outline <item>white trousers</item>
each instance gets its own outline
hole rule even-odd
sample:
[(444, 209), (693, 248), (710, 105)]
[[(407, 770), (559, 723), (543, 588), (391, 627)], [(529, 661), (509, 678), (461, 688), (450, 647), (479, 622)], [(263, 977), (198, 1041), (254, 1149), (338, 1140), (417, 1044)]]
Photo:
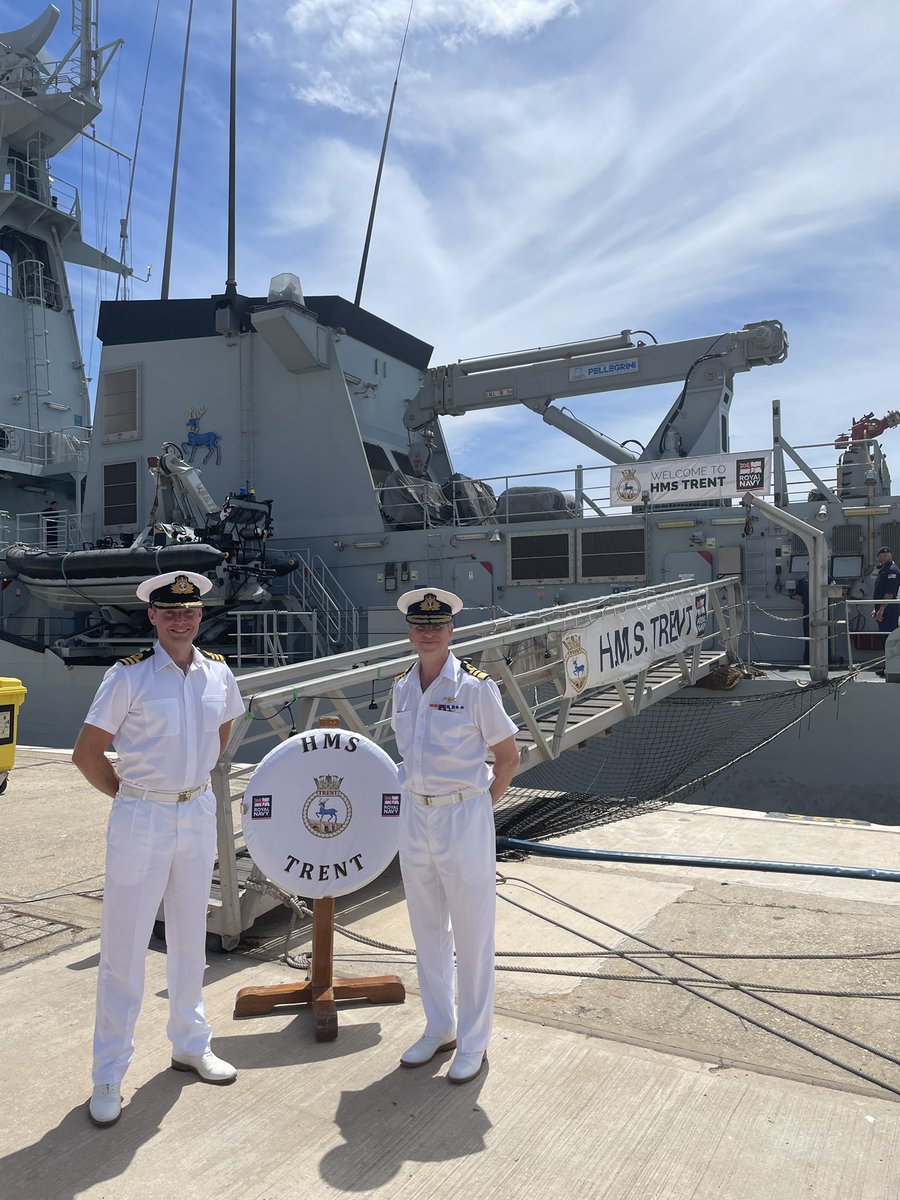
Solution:
[(93, 1084), (116, 1083), (122, 1079), (133, 1057), (135, 1025), (143, 998), (146, 951), (161, 901), (164, 905), (166, 933), (169, 1012), (167, 1031), (174, 1053), (201, 1054), (209, 1047), (211, 1031), (203, 1012), (202, 985), (205, 962), (206, 915), (216, 848), (216, 801), (211, 789), (184, 803), (165, 803), (116, 795), (108, 822), (105, 880), (93, 1052)]
[[(489, 792), (460, 803), (431, 808), (417, 803), (404, 794), (401, 808), (400, 863), (416, 952), (418, 982), (429, 1035), (444, 1036), (456, 1029), (458, 1050), (464, 1054), (487, 1050), (492, 1025), (494, 994), (494, 941), (496, 898), (496, 849), (494, 820)], [(458, 985), (458, 1019), (454, 1011), (454, 942)]]

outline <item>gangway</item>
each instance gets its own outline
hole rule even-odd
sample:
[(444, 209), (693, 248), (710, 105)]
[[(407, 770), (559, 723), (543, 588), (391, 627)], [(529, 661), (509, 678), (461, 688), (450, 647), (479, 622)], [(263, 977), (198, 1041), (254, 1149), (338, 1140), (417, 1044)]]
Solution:
[[(724, 664), (735, 661), (743, 613), (740, 580), (735, 577), (704, 583), (683, 580), (516, 615), (505, 615), (455, 629), (452, 652), (487, 671), (498, 682), (507, 710), (518, 726), (519, 765), (515, 774), (556, 758), (685, 687), (693, 685)], [(224, 949), (232, 949), (257, 917), (280, 902), (258, 888), (265, 880), (249, 860), (234, 821), (233, 804), (240, 796), (251, 767), (235, 768), (251, 746), (315, 728), (320, 716), (336, 714), (343, 727), (365, 735), (396, 757), (390, 718), (391, 681), (416, 659), (406, 639), (304, 662), (242, 674), (237, 680), (248, 710), (245, 718), (234, 723), (229, 741), (212, 777), (218, 811), (218, 862), (208, 920), (208, 932), (220, 938)], [(565, 668), (574, 637), (606, 621), (622, 625), (653, 606), (679, 611), (701, 597), (707, 617), (706, 633), (684, 649), (655, 651), (612, 682), (599, 681), (572, 696)]]

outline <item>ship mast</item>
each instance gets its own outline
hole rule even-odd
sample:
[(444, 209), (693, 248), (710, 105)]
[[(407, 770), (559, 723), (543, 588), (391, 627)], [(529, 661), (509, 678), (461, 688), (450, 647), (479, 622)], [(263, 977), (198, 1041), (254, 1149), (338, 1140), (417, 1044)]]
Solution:
[(354, 302), (356, 306), (360, 306), (377, 204), (390, 130), (400, 71), (413, 9), (414, 0), (410, 0), (406, 25), (399, 54), (386, 121), (367, 227)]
[(232, 0), (230, 70), (228, 179), (227, 277), (225, 287), (225, 295), (232, 302), (236, 296), (236, 274), (235, 253), (236, 231), (235, 227), (236, 189), (236, 73), (237, 35), (237, 0)]
[(82, 239), (79, 189), (51, 171), (51, 160), (94, 122), (100, 112), (99, 81), (121, 42), (97, 49), (95, 3), (82, 0), (79, 18), (72, 26), (77, 38), (60, 62), (49, 61), (44, 49), (56, 27), (60, 12), (51, 5), (29, 25), (0, 35), (0, 196), (4, 216), (0, 233), (0, 290), (9, 298), (5, 327), (12, 330), (18, 321), (22, 336), (8, 338), (0, 367), (0, 425), (10, 430), (0, 451), (15, 450), (18, 464), (29, 463), (31, 474), (46, 474), (66, 458), (66, 431), (90, 426), (90, 404), (66, 273), (67, 262), (127, 275), (128, 269)]

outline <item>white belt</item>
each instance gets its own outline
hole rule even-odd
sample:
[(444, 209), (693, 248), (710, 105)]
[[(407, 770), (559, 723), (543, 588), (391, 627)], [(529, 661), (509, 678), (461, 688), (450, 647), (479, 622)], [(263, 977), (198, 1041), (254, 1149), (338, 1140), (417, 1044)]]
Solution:
[(408, 789), (408, 794), (413, 801), (424, 806), (439, 806), (460, 803), (484, 794), (488, 789), (468, 789), (439, 795), (431, 794), (420, 794)]
[(124, 781), (119, 781), (118, 792), (125, 796), (138, 799), (147, 799), (152, 801), (178, 803), (186, 802), (196, 797), (209, 788), (210, 782), (207, 778), (205, 782), (195, 787), (176, 792), (160, 791), (142, 788)]

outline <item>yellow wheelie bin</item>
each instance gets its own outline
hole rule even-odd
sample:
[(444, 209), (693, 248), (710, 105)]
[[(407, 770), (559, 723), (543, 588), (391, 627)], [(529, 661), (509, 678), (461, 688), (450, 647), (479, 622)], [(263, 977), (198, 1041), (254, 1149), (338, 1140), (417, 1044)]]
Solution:
[(5, 791), (8, 783), (8, 775), (14, 764), (19, 709), (25, 698), (27, 690), (19, 679), (10, 677), (0, 677), (0, 795)]

